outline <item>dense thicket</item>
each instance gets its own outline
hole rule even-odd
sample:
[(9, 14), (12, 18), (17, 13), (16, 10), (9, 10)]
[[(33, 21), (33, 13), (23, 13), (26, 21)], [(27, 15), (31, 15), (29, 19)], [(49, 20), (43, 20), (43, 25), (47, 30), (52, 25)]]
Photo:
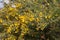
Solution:
[(7, 1), (3, 2), (5, 4), (0, 4), (0, 5), (4, 5), (4, 7), (0, 7), (0, 40), (60, 40), (60, 0), (5, 0)]

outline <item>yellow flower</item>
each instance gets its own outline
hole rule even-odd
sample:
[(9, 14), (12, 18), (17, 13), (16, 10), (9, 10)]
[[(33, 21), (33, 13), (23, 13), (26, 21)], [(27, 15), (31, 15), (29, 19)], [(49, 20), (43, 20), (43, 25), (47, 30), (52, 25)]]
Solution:
[(17, 26), (20, 24), (17, 22), (15, 22), (14, 25)]
[(16, 7), (21, 7), (22, 6), (21, 3), (15, 3)]
[(49, 15), (45, 16), (46, 19), (50, 19), (52, 16), (53, 15)]
[(36, 18), (37, 23), (39, 21), (41, 20), (38, 18)]
[(43, 17), (43, 13), (41, 11), (39, 14), (40, 17)]
[(48, 17), (49, 16), (45, 16), (46, 20)]
[(40, 29), (43, 30), (44, 30), (45, 26), (46, 28), (47, 23), (42, 23)]
[(7, 33), (10, 33), (11, 32), (11, 28), (10, 26), (7, 30)]
[(26, 17), (25, 16), (21, 16), (19, 17), (23, 23), (24, 21), (25, 23), (25, 19)]
[(49, 15), (48, 17), (50, 20), (51, 16), (51, 15)]
[(8, 16), (5, 17), (8, 19)]
[(28, 19), (31, 21), (32, 21), (35, 19), (33, 18)]
[(4, 22), (3, 21), (0, 17), (0, 23)]
[(16, 20), (18, 20), (18, 17), (15, 17)]
[(9, 8), (10, 11), (14, 10), (14, 8), (10, 7)]
[(25, 33), (21, 33), (21, 36), (25, 35), (23, 34)]
[(25, 17), (24, 16), (20, 16), (19, 18), (24, 19)]
[(46, 4), (49, 5), (49, 3)]

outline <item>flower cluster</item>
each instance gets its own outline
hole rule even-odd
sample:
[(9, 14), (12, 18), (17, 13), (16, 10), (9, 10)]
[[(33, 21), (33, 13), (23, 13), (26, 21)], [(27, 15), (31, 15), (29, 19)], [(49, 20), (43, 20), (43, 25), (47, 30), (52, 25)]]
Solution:
[[(49, 1), (48, 0), (13, 0), (12, 1), (10, 0), (10, 4), (9, 1), (8, 2), (6, 2), (7, 0), (5, 2), (6, 2), (6, 4), (5, 3), (3, 9), (0, 9), (0, 29), (1, 31), (0, 31), (0, 36), (1, 34), (4, 34), (3, 37), (1, 38), (2, 40), (24, 40), (25, 37), (24, 37), (27, 33), (28, 35), (32, 35), (32, 37), (35, 37), (35, 34), (37, 34), (37, 33), (39, 30), (42, 30), (43, 32), (44, 28), (46, 28), (47, 25), (50, 23), (57, 21), (60, 16), (59, 16), (60, 14), (59, 11), (56, 10), (60, 10), (60, 6), (59, 6), (59, 3), (57, 2), (57, 0), (51, 0), (52, 2), (50, 2), (50, 0)], [(26, 39), (26, 40), (29, 40), (29, 39)], [(1, 5), (3, 5), (2, 3)], [(55, 5), (54, 7), (53, 5)], [(2, 31), (1, 29), (3, 29)], [(34, 38), (32, 40), (34, 40)], [(39, 40), (38, 38), (37, 40)], [(36, 32), (36, 31), (38, 31)], [(9, 3), (9, 4), (8, 3)], [(53, 4), (52, 4), (53, 3)], [(1, 6), (0, 6), (1, 7)], [(57, 19), (57, 20), (56, 20)], [(31, 40), (31, 39), (30, 39)]]

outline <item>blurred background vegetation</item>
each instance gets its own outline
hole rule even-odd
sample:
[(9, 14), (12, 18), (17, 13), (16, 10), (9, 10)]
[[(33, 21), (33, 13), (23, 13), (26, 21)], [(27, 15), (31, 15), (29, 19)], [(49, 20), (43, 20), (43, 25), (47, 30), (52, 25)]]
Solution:
[(0, 40), (60, 40), (60, 0), (0, 0)]

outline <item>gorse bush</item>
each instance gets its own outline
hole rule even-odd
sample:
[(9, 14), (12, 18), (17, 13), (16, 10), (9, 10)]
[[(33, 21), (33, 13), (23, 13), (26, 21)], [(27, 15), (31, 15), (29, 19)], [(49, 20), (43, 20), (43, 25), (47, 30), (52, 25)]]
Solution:
[[(3, 3), (2, 5), (0, 2), (1, 7), (0, 8), (0, 40), (60, 40), (60, 0), (5, 0), (1, 3)], [(3, 5), (3, 8), (2, 6)]]

